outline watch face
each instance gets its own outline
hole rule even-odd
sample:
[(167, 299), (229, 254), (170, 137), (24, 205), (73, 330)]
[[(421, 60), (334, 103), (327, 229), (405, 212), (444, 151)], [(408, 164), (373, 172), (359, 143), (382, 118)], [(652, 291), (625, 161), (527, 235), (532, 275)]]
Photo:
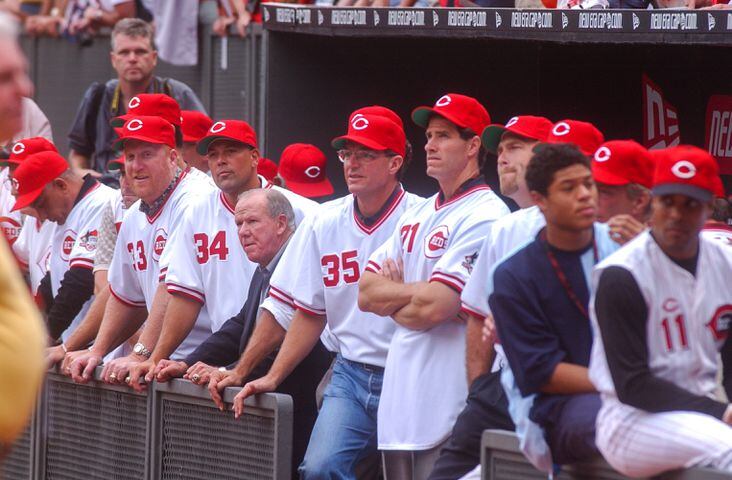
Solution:
[(139, 343), (135, 345), (133, 349), (133, 353), (138, 354), (139, 354), (142, 352), (143, 346)]

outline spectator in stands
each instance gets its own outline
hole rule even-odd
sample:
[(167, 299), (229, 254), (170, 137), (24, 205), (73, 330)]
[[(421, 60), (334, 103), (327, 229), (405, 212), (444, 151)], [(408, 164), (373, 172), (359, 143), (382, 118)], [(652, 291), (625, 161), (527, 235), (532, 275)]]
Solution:
[(135, 17), (138, 13), (135, 0), (70, 0), (67, 5), (64, 22), (66, 26), (66, 33), (76, 38), (81, 42), (98, 33), (101, 28), (106, 27), (112, 28), (123, 18)]
[(26, 17), (24, 25), (26, 34), (33, 36), (45, 36), (56, 37), (60, 34), (64, 20), (64, 15), (66, 0), (42, 0), (41, 6), (38, 12)]
[(125, 114), (129, 102), (139, 93), (164, 93), (174, 98), (183, 109), (204, 111), (202, 104), (193, 91), (186, 85), (174, 79), (166, 79), (155, 76), (153, 72), (157, 62), (157, 55), (153, 41), (153, 26), (139, 19), (125, 19), (117, 23), (112, 33), (111, 40), (112, 47), (111, 62), (118, 75), (117, 79), (109, 80), (106, 84), (94, 83), (86, 91), (79, 107), (69, 135), (70, 154), (69, 159), (71, 165), (98, 176), (107, 171), (107, 164), (119, 154), (112, 147), (116, 135), (110, 125), (110, 119)]
[[(23, 284), (12, 256), (6, 244), (0, 239), (0, 323), (2, 330), (0, 341), (0, 373), (6, 386), (0, 390), (0, 442), (7, 444), (12, 442), (25, 426), (37, 399), (37, 395), (44, 371), (41, 353), (44, 345), (45, 333), (37, 311)], [(31, 95), (32, 85), (27, 75), (27, 63), (17, 42), (17, 25), (7, 14), (0, 14), (0, 91), (0, 138), (12, 138), (22, 127), (22, 98)]]
[(278, 171), (288, 189), (294, 192), (309, 198), (317, 198), (326, 197), (334, 193), (333, 185), (328, 181), (326, 168), (327, 164), (325, 155), (321, 150), (313, 145), (300, 143), (296, 143), (287, 146), (281, 154)]
[(637, 142), (630, 140), (617, 140), (604, 143), (593, 155), (592, 169), (598, 192), (598, 221), (608, 223), (612, 238), (623, 245), (645, 229), (650, 216), (651, 202), (650, 187), (653, 179), (654, 161), (649, 152)]
[[(252, 15), (249, 10), (247, 0), (219, 0), (219, 16), (215, 21), (213, 25), (213, 32), (220, 36), (227, 36), (231, 25), (235, 25), (236, 32), (242, 37), (246, 37), (247, 33), (247, 28), (252, 20)], [(256, 4), (260, 3), (256, 0)]]
[(427, 175), (439, 181), (440, 192), (403, 214), (389, 239), (371, 255), (359, 282), (359, 307), (363, 310), (394, 319), (396, 329), (389, 347), (384, 376), (384, 385), (378, 413), (378, 443), (383, 456), (385, 478), (427, 478), (463, 407), (467, 392), (465, 365), (465, 325), (458, 320), (461, 291), (471, 273), (485, 235), (495, 220), (509, 213), (508, 208), (488, 186), (480, 173), (481, 143), (479, 135), (491, 121), (486, 109), (474, 98), (452, 93), (440, 97), (433, 107), (419, 107), (412, 112), (413, 121), (426, 130)]
[[(269, 286), (269, 279), (284, 251), (295, 228), (295, 216), (291, 206), (284, 195), (274, 189), (251, 189), (241, 194), (235, 208), (240, 240), (250, 261), (259, 265), (249, 285), (246, 301), (238, 314), (227, 320), (222, 327), (201, 344), (196, 350), (183, 361), (177, 362), (162, 359), (156, 369), (156, 379), (163, 381), (184, 375), (194, 383), (207, 384), (214, 372), (224, 375), (240, 375), (237, 363), (245, 348), (257, 348), (261, 341), (262, 332), (280, 332), (281, 328), (263, 303)], [(293, 478), (298, 478), (297, 467), (302, 460), (317, 413), (314, 391), (331, 363), (331, 357), (320, 342), (283, 382), (276, 391), (292, 395), (294, 404)], [(251, 367), (246, 375), (240, 378), (240, 382), (261, 377), (268, 371), (275, 356), (271, 352), (264, 361)], [(217, 389), (213, 387), (212, 396), (222, 410), (224, 406)], [(226, 367), (222, 374), (218, 367)], [(253, 333), (256, 324), (257, 334)]]
[[(69, 374), (65, 369), (85, 347), (91, 344), (96, 336), (102, 321), (107, 302), (111, 294), (109, 287), (108, 274), (114, 251), (118, 232), (125, 212), (138, 198), (131, 188), (131, 182), (125, 173), (123, 157), (110, 162), (110, 168), (118, 167), (120, 175), (120, 191), (105, 208), (102, 215), (93, 266), (95, 298), (84, 319), (63, 344), (48, 348), (46, 354), (48, 365), (51, 366), (63, 360), (61, 372)], [(133, 335), (117, 352), (117, 356), (129, 354), (137, 341), (138, 335)]]
[[(521, 397), (535, 396), (528, 417), (541, 428), (555, 464), (564, 464), (590, 458), (598, 453), (595, 443), (595, 420), (600, 407), (600, 397), (587, 376), (592, 337), (588, 314), (589, 292), (588, 280), (592, 266), (618, 248), (618, 244), (610, 239), (607, 225), (596, 223), (597, 191), (592, 178), (590, 160), (572, 145), (539, 145), (526, 171), (526, 181), (533, 198), (545, 217), (546, 224), (533, 241), (510, 256), (496, 267), (492, 278), (493, 292), (489, 298), (489, 306), (495, 320), (498, 334)], [(509, 403), (513, 404), (519, 400), (508, 390)]]
[(197, 152), (196, 145), (201, 139), (205, 137), (208, 130), (213, 124), (213, 120), (209, 117), (205, 113), (193, 110), (183, 110), (180, 112), (181, 118), (181, 126), (183, 143), (181, 149), (181, 155), (184, 162), (190, 167), (195, 168), (204, 173), (209, 173), (210, 171), (207, 158)]

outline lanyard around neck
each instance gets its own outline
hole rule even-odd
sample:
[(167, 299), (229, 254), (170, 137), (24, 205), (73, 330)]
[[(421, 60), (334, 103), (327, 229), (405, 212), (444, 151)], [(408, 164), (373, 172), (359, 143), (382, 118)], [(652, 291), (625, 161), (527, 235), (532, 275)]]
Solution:
[[(546, 229), (543, 229), (540, 235), (540, 240), (544, 247), (545, 252), (559, 281), (569, 298), (585, 318), (589, 320), (589, 315), (586, 307), (580, 300), (572, 288), (570, 283), (562, 269), (556, 257), (552, 251), (548, 242), (546, 233)], [(593, 231), (593, 248), (594, 264), (597, 264), (599, 260), (598, 250)]]

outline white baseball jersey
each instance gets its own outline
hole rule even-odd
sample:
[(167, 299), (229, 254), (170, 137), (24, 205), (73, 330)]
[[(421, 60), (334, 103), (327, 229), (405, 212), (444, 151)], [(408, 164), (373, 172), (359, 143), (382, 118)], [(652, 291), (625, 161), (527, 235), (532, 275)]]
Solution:
[[(713, 395), (717, 385), (718, 353), (726, 336), (727, 323), (732, 317), (732, 288), (729, 281), (732, 277), (732, 250), (717, 242), (701, 238), (696, 277), (676, 264), (662, 251), (649, 232), (644, 232), (624, 247), (600, 263), (593, 273), (593, 292), (596, 288), (602, 271), (609, 266), (619, 266), (629, 271), (634, 277), (645, 300), (648, 311), (648, 320), (646, 325), (649, 368), (654, 375), (698, 395)], [(590, 314), (595, 331), (590, 367), (590, 378), (607, 402), (617, 402), (614, 385), (607, 364), (600, 332), (598, 328), (593, 296), (590, 305)]]
[[(70, 268), (75, 267), (93, 269), (99, 227), (103, 212), (116, 193), (116, 191), (98, 182), (88, 190), (84, 196), (76, 203), (67, 217), (65, 223), (56, 225), (52, 238), (49, 266), (51, 277), (52, 295), (56, 297), (65, 274)], [(62, 335), (64, 342), (84, 317), (94, 297), (93, 295), (84, 305), (79, 313)]]
[(9, 168), (0, 168), (0, 227), (8, 242), (12, 246), (16, 241), (20, 233), (23, 222), (22, 214), (18, 211), (12, 212), (12, 209), (15, 204), (15, 199), (12, 195), (9, 180)]
[[(365, 226), (357, 216), (354, 206), (355, 198), (351, 195), (326, 203), (317, 217), (311, 218), (300, 226), (291, 240), (270, 281), (270, 297), (314, 315), (326, 315), (329, 329), (336, 341), (341, 355), (348, 360), (383, 367), (395, 325), (390, 319), (361, 311), (358, 307), (358, 281), (371, 253), (390, 237), (402, 212), (425, 199), (401, 190), (383, 210), (381, 217), (370, 226)], [(290, 321), (283, 326), (287, 330)]]
[(719, 242), (727, 246), (732, 246), (732, 227), (724, 224), (708, 223), (702, 228), (701, 237), (704, 238)]
[[(629, 271), (637, 282), (649, 313), (646, 326), (648, 362), (651, 373), (696, 395), (713, 397), (717, 386), (716, 377), (719, 367), (718, 352), (724, 343), (732, 316), (732, 289), (728, 280), (732, 277), (732, 250), (720, 243), (700, 236), (700, 249), (695, 276), (669, 259), (648, 232), (644, 232), (598, 265), (593, 273), (593, 292), (597, 286), (601, 273), (610, 266), (619, 266)], [(594, 307), (594, 294), (589, 306), (594, 332), (594, 340), (589, 369), (590, 379), (601, 393), (603, 404), (597, 419), (597, 446), (613, 468), (633, 477), (650, 477), (667, 470), (697, 466), (710, 466), (732, 472), (729, 452), (732, 447), (732, 433), (728, 425), (709, 415), (686, 411), (650, 413), (620, 402), (609, 369)]]
[[(152, 218), (140, 211), (141, 200), (137, 201), (127, 210), (119, 232), (109, 272), (110, 289), (113, 295), (124, 304), (134, 307), (146, 307), (149, 313), (156, 292), (161, 281), (165, 280), (165, 272), (161, 271), (160, 262), (166, 247), (167, 241), (173, 230), (181, 224), (184, 214), (196, 197), (209, 191), (201, 188), (202, 183), (191, 178), (184, 172), (163, 206)], [(193, 351), (211, 332), (209, 322), (197, 322), (193, 329), (170, 358), (182, 359)]]
[(202, 305), (198, 320), (209, 319), (212, 331), (216, 331), (230, 318), (239, 312), (247, 299), (248, 287), (257, 265), (248, 259), (240, 243), (234, 216), (234, 205), (230, 204), (222, 191), (217, 189), (197, 199), (186, 211), (176, 229), (172, 232), (161, 262), (163, 268), (167, 267), (165, 282), (169, 292), (194, 300)]
[[(475, 264), (473, 271), (464, 288), (461, 295), (462, 309), (479, 318), (485, 318), (490, 312), (488, 299), (493, 290), (491, 279), (494, 268), (508, 255), (524, 246), (531, 241), (546, 224), (545, 217), (537, 206), (531, 206), (514, 212), (495, 221), (492, 226), (490, 232), (486, 237)], [(495, 344), (496, 355), (491, 371), (496, 371), (506, 364), (506, 359), (501, 344)]]
[(114, 219), (115, 228), (117, 232), (119, 232), (125, 213), (127, 210), (124, 205), (122, 195), (120, 191), (118, 195), (113, 201), (112, 204)]
[(194, 167), (190, 167), (186, 169), (186, 173), (193, 179), (206, 184), (213, 188), (218, 188), (213, 180), (210, 175)]
[(31, 288), (34, 295), (37, 293), (38, 287), (41, 281), (47, 273), (49, 269), (51, 250), (51, 242), (56, 226), (55, 222), (46, 221), (41, 223), (35, 218), (28, 215), (25, 219), (21, 232), (17, 240), (13, 245), (13, 250), (17, 258), (27, 269), (29, 273)]
[[(378, 441), (380, 450), (427, 450), (437, 445), (448, 437), (459, 413), (464, 408), (467, 391), (465, 364), (465, 325), (452, 318), (427, 330), (414, 330), (397, 325), (388, 353), (378, 414)], [(368, 261), (367, 271), (379, 272), (385, 259), (401, 259), (404, 265), (403, 276), (405, 283), (426, 281), (442, 283), (460, 293), (471, 273), (483, 240), (495, 220), (509, 213), (509, 209), (484, 183), (471, 187), (446, 202), (440, 202), (438, 194), (405, 213), (400, 220), (390, 239), (375, 252)]]

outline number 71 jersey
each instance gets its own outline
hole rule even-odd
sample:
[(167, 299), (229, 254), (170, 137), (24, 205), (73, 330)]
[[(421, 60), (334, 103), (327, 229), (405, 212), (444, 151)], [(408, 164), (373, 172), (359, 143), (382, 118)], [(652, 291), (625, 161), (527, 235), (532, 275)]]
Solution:
[(341, 355), (349, 360), (383, 367), (395, 324), (391, 319), (360, 311), (358, 307), (358, 281), (371, 253), (390, 237), (401, 215), (412, 206), (424, 200), (420, 197), (400, 190), (383, 209), (379, 218), (369, 226), (365, 225), (355, 213), (355, 199), (352, 194), (324, 204), (320, 213), (304, 222), (297, 230), (273, 274), (270, 284), (270, 296), (275, 300), (313, 315), (325, 315), (331, 332), (337, 342)]

